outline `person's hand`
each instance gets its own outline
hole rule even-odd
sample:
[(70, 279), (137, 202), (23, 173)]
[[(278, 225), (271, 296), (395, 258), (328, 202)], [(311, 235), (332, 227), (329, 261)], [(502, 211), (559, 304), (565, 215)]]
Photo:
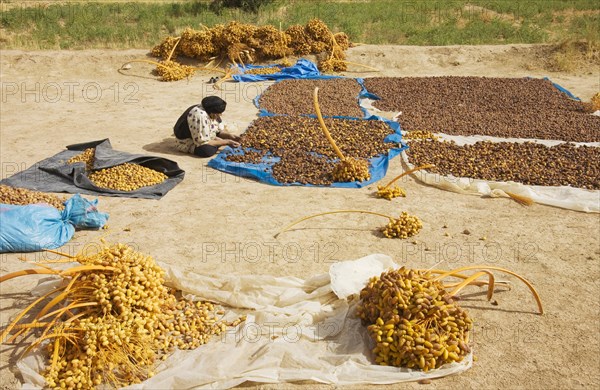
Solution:
[(239, 135), (235, 135), (226, 131), (221, 131), (223, 132), (219, 133), (219, 137), (223, 138), (224, 139), (234, 140), (234, 141), (238, 142), (240, 141), (240, 137)]
[[(239, 147), (240, 145), (240, 143), (235, 140), (231, 139), (227, 140), (227, 145), (236, 148), (234, 147)], [(238, 138), (239, 140), (239, 137)]]

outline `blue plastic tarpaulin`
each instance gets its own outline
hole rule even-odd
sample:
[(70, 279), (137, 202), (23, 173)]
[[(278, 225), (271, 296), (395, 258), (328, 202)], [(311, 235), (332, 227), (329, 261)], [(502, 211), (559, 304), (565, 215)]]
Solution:
[[(323, 75), (318, 69), (316, 64), (306, 59), (300, 59), (292, 66), (288, 67), (284, 67), (277, 65), (266, 65), (262, 66), (256, 65), (247, 65), (244, 67), (238, 66), (237, 68), (240, 72), (240, 74), (235, 74), (232, 76), (234, 80), (241, 82), (251, 82), (275, 80), (294, 79), (325, 79), (334, 78), (338, 76)], [(246, 74), (245, 72), (249, 69), (254, 69), (269, 68), (275, 66), (281, 68), (280, 72), (272, 74)]]
[[(228, 161), (227, 156), (234, 154), (244, 154), (244, 150), (240, 148), (235, 148), (227, 147), (214, 158), (208, 162), (208, 166), (221, 171), (243, 177), (254, 179), (264, 183), (281, 186), (288, 185), (298, 185), (315, 186), (297, 183), (289, 184), (279, 182), (273, 177), (272, 168), (279, 161), (279, 157), (270, 155), (265, 156), (259, 164), (249, 163), (243, 163)], [(377, 116), (373, 116), (364, 119), (354, 118), (345, 118), (353, 120), (371, 120), (384, 121), (394, 132), (385, 138), (383, 142), (397, 143), (397, 147), (390, 148), (386, 154), (379, 155), (369, 159), (369, 169), (371, 177), (369, 181), (342, 183), (334, 182), (328, 187), (355, 188), (360, 188), (369, 185), (382, 179), (386, 174), (390, 160), (399, 154), (408, 147), (402, 141), (400, 126), (397, 122), (386, 120)]]
[(548, 77), (544, 77), (543, 79), (551, 82), (553, 86), (559, 90), (560, 91), (564, 93), (570, 98), (575, 100), (580, 101), (580, 98), (577, 97), (570, 92), (570, 91), (556, 83), (552, 82)]

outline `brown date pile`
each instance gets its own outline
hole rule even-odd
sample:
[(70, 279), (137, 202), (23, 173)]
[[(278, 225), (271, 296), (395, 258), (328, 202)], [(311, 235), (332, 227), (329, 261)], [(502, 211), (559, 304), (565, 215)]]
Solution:
[(264, 151), (259, 151), (245, 150), (244, 155), (240, 154), (232, 155), (228, 156), (227, 160), (232, 162), (247, 163), (252, 163), (257, 164), (261, 163), (262, 158), (266, 155)]
[[(273, 175), (278, 181), (286, 183), (291, 183), (295, 182), (303, 184), (326, 185), (333, 183), (332, 168), (332, 164), (327, 158), (313, 155), (307, 154), (300, 158), (294, 153), (285, 153), (281, 156), (281, 160), (273, 166)], [(301, 164), (301, 169), (298, 168)]]
[(274, 114), (289, 115), (315, 114), (312, 97), (315, 87), (319, 88), (320, 108), (323, 116), (344, 116), (360, 118), (364, 116), (358, 102), (358, 97), (361, 87), (355, 79), (330, 79), (328, 80), (284, 80), (269, 87), (261, 96), (259, 100), (260, 107)]
[(507, 138), (522, 138), (560, 140), (574, 142), (600, 142), (600, 117), (587, 114), (588, 108), (584, 103), (571, 99), (552, 85), (549, 80), (521, 78), (497, 78), (444, 76), (440, 77), (365, 78), (366, 89), (382, 98), (374, 103), (375, 108), (385, 111), (401, 111), (400, 122), (405, 131), (422, 130), (453, 135), (483, 135)]
[(22, 188), (0, 185), (0, 203), (14, 205), (24, 205), (44, 203), (48, 204), (60, 210), (64, 210), (66, 198), (57, 196), (52, 194), (45, 193)]
[(411, 163), (417, 166), (428, 162), (436, 165), (431, 171), (440, 174), (494, 181), (514, 181), (529, 185), (556, 186), (568, 186), (596, 190), (600, 189), (600, 148), (587, 146), (574, 146), (573, 144), (565, 143), (550, 147), (530, 142), (522, 143), (514, 143), (506, 142), (496, 143), (481, 141), (471, 145), (459, 146), (453, 142), (427, 141), (410, 142), (407, 154)]
[[(240, 140), (241, 146), (249, 156), (233, 155), (227, 156), (227, 161), (257, 163), (257, 158), (267, 153), (282, 160), (273, 165), (273, 177), (281, 183), (295, 183), (321, 185), (327, 185), (333, 183), (332, 171), (337, 158), (326, 138), (323, 134), (317, 119), (305, 117), (275, 116), (273, 117), (261, 117), (255, 120), (242, 135)], [(386, 152), (396, 144), (382, 142), (386, 136), (394, 131), (383, 122), (326, 118), (325, 122), (338, 146), (346, 157), (367, 159)], [(248, 149), (261, 150), (258, 154)]]

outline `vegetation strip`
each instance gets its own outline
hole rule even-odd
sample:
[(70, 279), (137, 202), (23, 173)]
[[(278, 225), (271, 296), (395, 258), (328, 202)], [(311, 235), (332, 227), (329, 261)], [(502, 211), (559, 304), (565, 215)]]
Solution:
[(29, 2), (3, 3), (0, 21), (3, 48), (40, 49), (127, 48), (149, 48), (166, 36), (178, 33), (187, 27), (202, 25), (210, 27), (233, 20), (255, 24), (282, 24), (283, 30), (294, 24), (304, 24), (313, 17), (321, 18), (333, 31), (345, 31), (354, 42), (377, 44), (440, 45), (465, 44), (489, 44), (587, 42), (587, 51), (598, 51), (600, 15), (596, 0), (519, 2), (474, 0), (419, 2), (404, 0), (342, 1), (280, 1), (259, 8), (257, 12), (245, 12), (239, 9), (225, 7), (219, 15), (211, 9), (210, 2), (106, 2), (90, 3), (81, 1), (52, 4), (45, 2)]

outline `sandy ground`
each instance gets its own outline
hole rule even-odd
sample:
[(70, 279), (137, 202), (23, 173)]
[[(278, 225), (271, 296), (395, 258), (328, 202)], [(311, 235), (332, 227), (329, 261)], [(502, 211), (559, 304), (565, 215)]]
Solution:
[[(109, 242), (125, 242), (160, 260), (196, 272), (308, 276), (327, 271), (331, 263), (378, 253), (391, 254), (399, 264), (426, 269), (443, 260), (442, 268), (486, 263), (509, 268), (532, 280), (545, 303), (546, 315), (537, 316), (533, 299), (521, 285), (497, 296), (499, 306), (491, 306), (475, 287), (463, 300), (475, 321), (475, 366), (464, 374), (434, 381), (432, 385), (409, 384), (406, 388), (592, 388), (600, 384), (600, 319), (600, 223), (598, 214), (586, 214), (538, 205), (524, 207), (507, 199), (488, 199), (446, 192), (405, 179), (401, 184), (409, 195), (391, 202), (372, 198), (373, 187), (356, 190), (323, 188), (273, 187), (214, 171), (206, 166), (208, 161), (174, 152), (172, 126), (182, 110), (214, 91), (206, 82), (211, 75), (200, 75), (174, 83), (157, 82), (150, 74), (151, 65), (136, 64), (126, 75), (116, 72), (123, 62), (147, 55), (143, 50), (112, 51), (92, 50), (86, 51), (38, 52), (4, 51), (1, 56), (1, 173), (4, 178), (64, 149), (67, 144), (109, 138), (116, 150), (157, 155), (176, 160), (186, 172), (185, 180), (160, 201), (100, 197), (99, 208), (110, 213), (108, 231), (80, 231), (62, 250), (69, 253), (96, 246), (102, 234)], [(542, 70), (538, 46), (442, 47), (362, 46), (349, 50), (349, 60), (381, 68), (381, 73), (348, 73), (351, 77), (461, 75), (506, 77), (547, 76), (586, 101), (600, 89), (600, 71), (596, 67), (576, 74), (554, 73)], [(302, 215), (337, 209), (366, 209), (395, 215), (403, 210), (421, 217), (425, 226), (415, 242), (385, 239), (373, 233), (384, 221), (370, 215), (327, 216), (308, 222), (274, 239), (274, 232)], [(224, 116), (240, 133), (258, 112), (251, 102), (268, 84), (225, 84), (221, 95), (230, 103)], [(27, 291), (37, 283), (34, 277), (2, 283), (0, 321), (4, 324), (30, 301)], [(0, 346), (0, 389), (18, 388), (19, 378), (14, 364), (15, 356), (9, 346)], [(0, 273), (26, 268), (14, 253), (1, 256)], [(300, 384), (272, 385), (247, 384), (259, 388), (332, 387), (308, 382)], [(402, 172), (400, 159), (393, 160), (387, 179)], [(27, 255), (31, 261), (55, 256), (38, 253)]]

